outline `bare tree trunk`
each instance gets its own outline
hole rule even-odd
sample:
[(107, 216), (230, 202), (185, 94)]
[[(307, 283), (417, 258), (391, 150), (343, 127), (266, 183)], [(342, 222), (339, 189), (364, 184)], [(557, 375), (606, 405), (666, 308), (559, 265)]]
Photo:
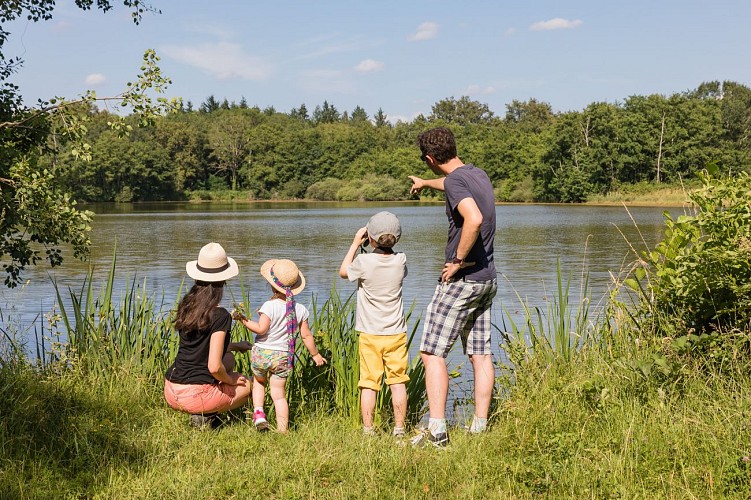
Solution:
[(665, 122), (665, 111), (663, 114), (661, 124), (661, 130), (659, 142), (659, 146), (657, 160), (656, 179), (656, 183), (660, 184), (661, 180), (661, 166), (662, 148), (664, 136)]
[(586, 126), (580, 124), (580, 126), (583, 136), (586, 148), (587, 147), (589, 147), (589, 143), (590, 121), (590, 116), (588, 116), (587, 115)]

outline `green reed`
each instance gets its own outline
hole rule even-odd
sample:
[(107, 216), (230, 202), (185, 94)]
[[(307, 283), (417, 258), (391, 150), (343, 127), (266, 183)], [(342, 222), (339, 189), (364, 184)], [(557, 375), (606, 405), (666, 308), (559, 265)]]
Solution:
[[(298, 360), (295, 371), (289, 385), (290, 400), (294, 399), (301, 404), (308, 403), (333, 410), (355, 421), (359, 418), (359, 391), (357, 387), (359, 376), (359, 357), (358, 340), (354, 332), (355, 316), (355, 303), (353, 293), (343, 300), (334, 286), (329, 298), (319, 307), (315, 296), (312, 303), (310, 324), (317, 345), (322, 355), (327, 359), (328, 363), (320, 368), (314, 366), (307, 350), (303, 347), (298, 350)], [(298, 396), (292, 399), (292, 393)]]
[(568, 361), (583, 347), (597, 338), (597, 334), (607, 322), (602, 318), (591, 319), (591, 296), (588, 273), (582, 273), (579, 293), (580, 299), (578, 305), (571, 304), (571, 295), (572, 273), (564, 279), (559, 260), (556, 267), (556, 286), (555, 293), (547, 298), (545, 307), (531, 305), (516, 292), (523, 315), (523, 324), (517, 324), (508, 310), (504, 307), (504, 318), (502, 328), (496, 327), (504, 339), (507, 353), (514, 362), (523, 360), (531, 352), (542, 355), (550, 361), (557, 359)]
[[(233, 287), (229, 287), (225, 289), (231, 299), (233, 308), (241, 307), (249, 318), (252, 315), (250, 311), (254, 311), (250, 299), (250, 290), (246, 285), (241, 270), (236, 281), (239, 285), (240, 291), (236, 297)], [(253, 333), (242, 325), (239, 321), (233, 321), (231, 334), (231, 338), (233, 342), (245, 340), (253, 344)], [(251, 365), (250, 354), (244, 355), (235, 353), (235, 371), (250, 375), (251, 373)], [(228, 298), (225, 292), (225, 300)]]
[(160, 378), (177, 351), (177, 339), (172, 332), (172, 311), (176, 310), (182, 287), (178, 291), (177, 297), (170, 307), (165, 306), (164, 295), (160, 301), (147, 293), (145, 279), (143, 285), (138, 285), (134, 278), (119, 300), (114, 297), (114, 286), (116, 279), (116, 256), (113, 256), (107, 279), (97, 295), (94, 289), (92, 268), (78, 291), (68, 288), (69, 306), (65, 301), (59, 287), (55, 284), (58, 305), (60, 309), (60, 319), (64, 325), (67, 342), (64, 355), (85, 370), (98, 373), (106, 378), (116, 370), (125, 366), (144, 376)]
[[(61, 349), (50, 349), (48, 364), (54, 361), (75, 363), (85, 370), (107, 376), (123, 366), (158, 383), (176, 354), (178, 339), (172, 328), (173, 315), (183, 289), (182, 283), (174, 300), (169, 302), (147, 294), (145, 282), (140, 286), (134, 279), (118, 301), (114, 296), (116, 276), (116, 256), (113, 257), (108, 276), (100, 290), (96, 294), (91, 271), (78, 290), (68, 289), (68, 301), (63, 301), (63, 293), (56, 287), (61, 320), (68, 340)], [(355, 293), (342, 297), (335, 285), (322, 305), (313, 297), (310, 324), (317, 345), (328, 362), (324, 367), (316, 367), (302, 342), (298, 342), (297, 363), (288, 383), (288, 399), (293, 415), (299, 416), (323, 409), (348, 419), (355, 425), (359, 424), (360, 409), (358, 336), (355, 331)], [(530, 350), (551, 358), (560, 357), (567, 360), (592, 337), (595, 327), (590, 320), (588, 277), (582, 276), (581, 301), (576, 308), (570, 303), (571, 276), (565, 279), (558, 265), (556, 294), (547, 303), (547, 309), (530, 305), (519, 298), (525, 317), (523, 324), (517, 326), (509, 314), (505, 315), (510, 327), (505, 324), (502, 333), (512, 362), (521, 360), (520, 355)], [(423, 416), (426, 400), (424, 367), (418, 356), (413, 358), (409, 367), (410, 381), (407, 385), (409, 421), (414, 424)], [(377, 422), (388, 422), (391, 418), (391, 396), (389, 388), (383, 380), (376, 407)], [(414, 320), (414, 306), (407, 312), (408, 322), (412, 324), (408, 337), (408, 350), (416, 336), (421, 319)], [(250, 374), (250, 355), (238, 354), (236, 370)], [(233, 328), (233, 340), (252, 340), (252, 334), (236, 323)], [(241, 282), (240, 299), (249, 305), (249, 290)], [(232, 300), (237, 303), (237, 297), (230, 291)]]

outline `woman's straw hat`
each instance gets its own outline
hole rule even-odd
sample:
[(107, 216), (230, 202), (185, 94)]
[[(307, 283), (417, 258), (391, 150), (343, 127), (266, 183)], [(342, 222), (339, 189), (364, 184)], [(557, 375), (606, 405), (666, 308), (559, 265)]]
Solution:
[(286, 290), (275, 283), (271, 275), (272, 271), (278, 281), (283, 285), (291, 288), (292, 293), (295, 295), (299, 294), (305, 287), (305, 278), (293, 261), (286, 259), (270, 259), (263, 264), (260, 270), (261, 275), (277, 290), (284, 293)]
[(186, 270), (188, 275), (192, 278), (198, 281), (211, 282), (221, 282), (238, 275), (238, 266), (235, 260), (227, 256), (225, 251), (221, 245), (217, 243), (211, 242), (202, 247), (197, 260), (186, 263)]

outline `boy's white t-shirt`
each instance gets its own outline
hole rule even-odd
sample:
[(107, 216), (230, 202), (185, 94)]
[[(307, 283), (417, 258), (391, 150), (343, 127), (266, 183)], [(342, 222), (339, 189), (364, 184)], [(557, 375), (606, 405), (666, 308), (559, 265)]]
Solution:
[[(279, 351), (286, 351), (289, 349), (287, 337), (286, 324), (286, 301), (278, 299), (272, 299), (265, 302), (258, 311), (269, 317), (271, 321), (268, 332), (264, 335), (256, 335), (254, 344), (260, 348)], [(309, 316), (308, 309), (301, 304), (297, 303), (295, 308), (298, 325), (307, 320)]]
[(404, 253), (385, 254), (373, 253), (359, 254), (347, 268), (347, 274), (350, 281), (358, 281), (356, 316), (355, 330), (364, 333), (378, 335), (392, 335), (406, 332), (406, 324), (403, 311), (402, 288), (404, 278), (407, 274), (406, 257)]

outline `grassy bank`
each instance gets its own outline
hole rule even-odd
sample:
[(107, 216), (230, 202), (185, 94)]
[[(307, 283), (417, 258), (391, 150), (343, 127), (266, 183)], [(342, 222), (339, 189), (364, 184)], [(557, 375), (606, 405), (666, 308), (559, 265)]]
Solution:
[(596, 194), (588, 196), (586, 203), (598, 205), (615, 205), (648, 206), (686, 206), (690, 201), (690, 194), (698, 189), (696, 182), (687, 185), (675, 184), (655, 184), (643, 183), (631, 185), (622, 185), (618, 188), (603, 195)]
[[(0, 498), (234, 498), (365, 497), (447, 498), (528, 497), (726, 497), (746, 498), (751, 489), (751, 469), (743, 458), (751, 453), (751, 377), (747, 366), (737, 365), (730, 376), (686, 369), (686, 375), (668, 387), (655, 384), (625, 358), (617, 364), (600, 352), (586, 351), (571, 361), (548, 362), (541, 357), (531, 357), (517, 373), (509, 397), (498, 402), (490, 433), (473, 437), (456, 428), (448, 450), (416, 449), (394, 445), (389, 435), (365, 438), (352, 420), (320, 411), (297, 418), (290, 435), (260, 434), (239, 414), (217, 431), (198, 431), (187, 426), (187, 417), (168, 409), (162, 399), (160, 384), (120, 368), (107, 382), (96, 374), (84, 375), (73, 370), (60, 375), (42, 375), (27, 366), (4, 364), (0, 372)], [(641, 353), (634, 351), (629, 360), (636, 362)]]
[[(747, 498), (751, 488), (751, 365), (747, 354), (748, 334), (738, 334), (737, 351), (725, 352), (721, 364), (702, 357), (681, 356), (658, 341), (604, 325), (623, 325), (626, 320), (617, 310), (605, 319), (589, 317), (589, 299), (577, 305), (568, 301), (571, 282), (561, 278), (546, 308), (527, 307), (527, 324), (504, 326), (504, 347), (515, 364), (499, 367), (490, 431), (477, 437), (453, 426), (448, 450), (418, 449), (396, 444), (389, 434), (388, 412), (381, 415), (379, 437), (362, 436), (357, 415), (355, 344), (348, 335), (353, 319), (352, 303), (335, 295), (314, 308), (317, 340), (331, 361), (328, 372), (305, 374), (311, 368), (304, 359), (290, 384), (291, 434), (258, 433), (241, 409), (226, 417), (220, 429), (201, 431), (189, 427), (187, 416), (169, 409), (163, 399), (162, 369), (170, 359), (172, 338), (164, 335), (168, 319), (136, 287), (117, 304), (107, 300), (111, 292), (106, 283), (98, 297), (85, 287), (72, 301), (78, 305), (71, 349), (59, 351), (40, 367), (7, 348), (0, 357), (0, 498), (362, 498), (529, 498), (534, 497)], [(424, 402), (424, 380), (416, 363), (410, 388), (412, 410)], [(143, 349), (138, 331), (145, 335), (151, 348)], [(378, 405), (389, 409), (387, 399)]]

